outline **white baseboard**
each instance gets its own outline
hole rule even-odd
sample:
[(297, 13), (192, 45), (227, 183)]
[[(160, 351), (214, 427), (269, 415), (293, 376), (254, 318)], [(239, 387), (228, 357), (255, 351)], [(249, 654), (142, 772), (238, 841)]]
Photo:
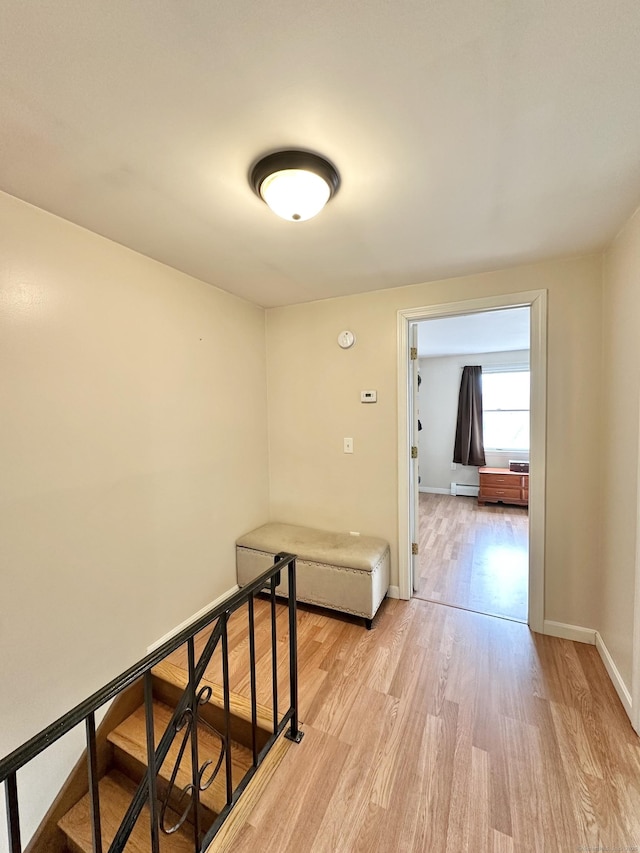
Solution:
[(396, 599), (400, 599), (400, 593), (399, 586), (389, 586), (387, 593), (387, 597)]
[(553, 621), (544, 620), (544, 634), (583, 643), (594, 645), (596, 644), (596, 630)]
[(198, 619), (203, 616), (212, 609), (220, 604), (230, 596), (239, 590), (239, 586), (236, 584), (231, 588), (184, 621), (175, 627), (147, 648), (147, 654), (153, 651), (186, 628)]
[(628, 716), (632, 720), (632, 697), (623, 680), (600, 634), (596, 630), (596, 637), (595, 644), (608, 674)]
[(450, 489), (446, 489), (426, 486), (419, 486), (419, 492), (437, 494), (441, 494), (450, 495)]
[(629, 718), (632, 719), (632, 697), (621, 675), (600, 634), (597, 630), (546, 620), (544, 624), (544, 634), (578, 642), (595, 645), (611, 681)]

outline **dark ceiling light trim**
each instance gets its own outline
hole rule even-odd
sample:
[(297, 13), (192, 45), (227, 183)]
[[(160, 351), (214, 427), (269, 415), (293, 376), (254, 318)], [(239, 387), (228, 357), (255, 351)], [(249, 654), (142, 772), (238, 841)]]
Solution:
[[(312, 152), (294, 149), (277, 151), (267, 155), (256, 162), (251, 169), (249, 177), (250, 184), (255, 193), (261, 198), (280, 216), (291, 221), (301, 221), (317, 214), (336, 193), (340, 186), (340, 176), (334, 165), (327, 159)], [(311, 201), (311, 196), (317, 194), (317, 200)]]

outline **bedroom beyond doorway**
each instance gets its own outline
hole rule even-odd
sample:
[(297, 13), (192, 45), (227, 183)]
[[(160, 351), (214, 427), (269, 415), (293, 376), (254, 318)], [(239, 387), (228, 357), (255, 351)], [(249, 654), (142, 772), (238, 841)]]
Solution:
[(419, 493), (420, 524), (419, 561), (414, 597), (526, 623), (528, 610), (528, 508), (498, 504), (480, 506), (474, 497)]
[(527, 623), (529, 616), (529, 471), (531, 404), (530, 307), (520, 306), (425, 320), (417, 324), (418, 418), (418, 558), (415, 566), (413, 590), (415, 597)]

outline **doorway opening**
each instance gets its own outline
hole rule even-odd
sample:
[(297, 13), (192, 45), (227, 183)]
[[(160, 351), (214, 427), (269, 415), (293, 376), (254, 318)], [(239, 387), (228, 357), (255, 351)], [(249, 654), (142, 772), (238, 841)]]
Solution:
[[(434, 545), (428, 534), (420, 544), (420, 498), (424, 504), (438, 500), (439, 492), (420, 492), (418, 447), (419, 435), (427, 430), (418, 431), (418, 404), (417, 359), (411, 360), (411, 347), (417, 352), (418, 323), (435, 319), (455, 318), (519, 308), (527, 309), (529, 317), (530, 435), (528, 478), (518, 479), (522, 497), (526, 496), (527, 507), (491, 501), (491, 507), (483, 517), (492, 519), (491, 524), (505, 527), (504, 537), (512, 545), (520, 535), (518, 546), (522, 552), (525, 593), (521, 597), (522, 609), (517, 613), (500, 613), (494, 604), (509, 580), (506, 567), (514, 564), (514, 554), (507, 555), (500, 542), (494, 542), (495, 572), (496, 580), (493, 586), (498, 592), (483, 611), (527, 621), (532, 630), (544, 632), (544, 553), (546, 456), (546, 290), (540, 290), (424, 307), (399, 310), (398, 315), (398, 417), (399, 451), (398, 464), (399, 486), (399, 597), (411, 599), (415, 588), (420, 591), (420, 554), (415, 553), (419, 544), (428, 549)], [(478, 497), (473, 492), (464, 494), (469, 485), (464, 467), (458, 464), (452, 470), (450, 457), (447, 463), (447, 483), (430, 487), (442, 489), (444, 499), (467, 498), (458, 506), (478, 507)], [(506, 449), (506, 458), (488, 457), (499, 464), (481, 467), (505, 469), (510, 461), (517, 461), (517, 454)], [(469, 600), (450, 601), (453, 606), (468, 607)], [(514, 406), (510, 418), (526, 419), (526, 415), (514, 413), (520, 406)], [(471, 589), (472, 579), (461, 579), (459, 586)], [(494, 345), (481, 347), (488, 353), (501, 352)], [(522, 349), (511, 353), (521, 352), (521, 359), (510, 367), (523, 368)], [(454, 552), (456, 543), (449, 542), (448, 560)], [(458, 393), (461, 378), (459, 373), (454, 396)], [(508, 366), (503, 355), (499, 355), (503, 368)], [(514, 319), (516, 314), (505, 314), (503, 319)], [(440, 597), (429, 596), (445, 603), (440, 589)], [(486, 556), (476, 558), (480, 564)], [(498, 582), (502, 566), (502, 582)], [(430, 484), (423, 482), (423, 489)]]
[[(418, 551), (412, 589), (413, 597), (526, 623), (528, 619), (529, 562), (528, 555), (529, 526), (528, 521), (530, 418), (530, 308), (526, 306), (423, 320), (417, 323), (418, 390), (416, 399), (418, 423)], [(480, 434), (480, 458), (460, 460), (453, 462), (461, 380), (465, 368), (480, 368), (475, 391), (484, 416), (474, 423)]]

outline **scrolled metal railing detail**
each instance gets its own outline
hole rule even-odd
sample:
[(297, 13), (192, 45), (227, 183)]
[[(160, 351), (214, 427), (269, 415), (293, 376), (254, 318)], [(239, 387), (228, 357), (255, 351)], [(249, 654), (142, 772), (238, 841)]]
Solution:
[[(209, 732), (220, 740), (220, 752), (214, 768), (205, 784), (202, 781), (205, 773), (210, 766), (213, 765), (213, 760), (210, 759), (204, 762), (199, 768), (198, 776), (199, 784), (199, 789), (202, 793), (209, 788), (215, 779), (220, 769), (225, 756), (225, 742), (224, 735), (220, 732), (205, 719), (199, 717), (199, 724), (205, 727)], [(197, 693), (197, 705), (206, 705), (211, 698), (213, 690), (210, 686), (206, 685)]]
[[(187, 707), (174, 722), (173, 726), (176, 736), (184, 730), (182, 740), (167, 787), (161, 802), (160, 819), (160, 828), (167, 836), (175, 833), (184, 824), (193, 808), (199, 801), (193, 797), (195, 788), (193, 781), (183, 787), (177, 796), (173, 794), (177, 789), (176, 781), (187, 745), (194, 736), (194, 730), (197, 725), (203, 727), (220, 740), (220, 751), (214, 767), (205, 783), (203, 783), (204, 774), (214, 763), (213, 759), (208, 759), (199, 766), (197, 774), (197, 792), (204, 792), (211, 786), (221, 768), (225, 753), (225, 738), (220, 732), (197, 713), (197, 708), (207, 704), (212, 695), (212, 688), (207, 684), (198, 691), (195, 703), (196, 711), (195, 716), (192, 707)], [(165, 817), (168, 807), (178, 811), (185, 797), (190, 797), (177, 822), (171, 826), (166, 825)]]
[[(189, 741), (193, 722), (193, 712), (191, 708), (186, 708), (180, 716), (174, 722), (174, 729), (177, 736), (184, 728), (184, 734), (166, 792), (163, 798), (160, 813), (160, 827), (163, 833), (169, 835), (175, 833), (184, 823), (187, 818), (193, 802), (190, 797), (187, 805), (177, 822), (171, 827), (166, 827), (165, 820), (166, 812), (175, 787), (175, 782), (182, 760), (186, 746)], [(182, 789), (175, 805), (177, 809), (186, 795), (191, 795), (194, 785), (190, 783)]]

